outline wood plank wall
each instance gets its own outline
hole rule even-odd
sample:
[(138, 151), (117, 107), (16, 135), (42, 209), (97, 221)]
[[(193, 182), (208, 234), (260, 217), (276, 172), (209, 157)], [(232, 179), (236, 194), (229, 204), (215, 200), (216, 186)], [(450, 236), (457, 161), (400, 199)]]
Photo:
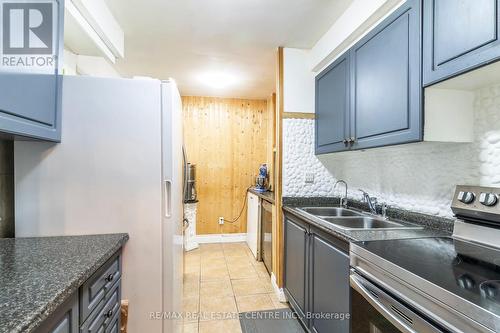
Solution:
[(220, 215), (229, 220), (236, 218), (246, 198), (246, 189), (250, 186), (254, 185), (260, 164), (265, 163), (267, 156), (268, 110), (266, 100), (252, 100), (183, 96), (184, 140), (189, 162), (197, 164), (197, 183), (198, 197), (197, 234), (242, 233), (246, 232), (246, 207), (239, 221), (232, 224), (227, 222), (221, 226), (217, 223)]

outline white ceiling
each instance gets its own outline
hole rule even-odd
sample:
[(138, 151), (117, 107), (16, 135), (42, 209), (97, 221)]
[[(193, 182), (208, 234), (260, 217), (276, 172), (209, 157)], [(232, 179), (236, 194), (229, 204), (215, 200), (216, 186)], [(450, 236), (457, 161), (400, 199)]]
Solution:
[[(183, 95), (211, 96), (253, 98), (264, 98), (274, 91), (275, 83), (275, 51), (278, 46), (309, 48), (321, 37), (353, 0), (143, 0), (137, 1), (105, 0), (125, 32), (125, 58), (116, 62), (117, 70), (124, 76), (144, 75), (164, 79), (172, 76), (177, 82)], [(233, 77), (232, 83), (223, 89), (210, 87), (200, 80), (201, 74), (226, 72)]]

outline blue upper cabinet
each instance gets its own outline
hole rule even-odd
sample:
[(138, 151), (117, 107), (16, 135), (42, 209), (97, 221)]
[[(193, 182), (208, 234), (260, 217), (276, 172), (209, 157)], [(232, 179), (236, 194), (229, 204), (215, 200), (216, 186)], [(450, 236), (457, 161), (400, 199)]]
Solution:
[(4, 29), (0, 52), (2, 59), (0, 66), (0, 136), (15, 139), (34, 139), (60, 142), (61, 134), (62, 67), (64, 0), (50, 0), (38, 3), (32, 2), (25, 3), (21, 2), (3, 3), (1, 10), (4, 20)]
[(347, 140), (349, 132), (349, 57), (347, 52), (316, 77), (315, 114), (316, 112), (316, 154), (341, 151), (348, 149)]
[(421, 84), (420, 9), (419, 0), (408, 1), (361, 40), (353, 46), (350, 52), (351, 60), (351, 109), (350, 118), (351, 148), (360, 149), (419, 141), (423, 139), (422, 92)]
[(316, 154), (344, 151), (354, 149), (361, 149), (421, 141), (423, 136), (422, 86), (421, 73), (421, 19), (420, 0), (410, 0), (405, 3), (316, 77)]
[(499, 8), (500, 0), (424, 0), (423, 51), (423, 67), (424, 85), (429, 85), (491, 62), (500, 58), (499, 24), (500, 20)]

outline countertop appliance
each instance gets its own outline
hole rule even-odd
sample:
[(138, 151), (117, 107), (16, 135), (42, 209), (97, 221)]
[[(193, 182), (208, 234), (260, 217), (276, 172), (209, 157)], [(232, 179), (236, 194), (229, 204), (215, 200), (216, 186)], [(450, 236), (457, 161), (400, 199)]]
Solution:
[[(182, 124), (181, 99), (174, 80), (162, 81), (151, 79), (116, 79), (75, 76), (65, 76), (63, 80), (63, 122), (62, 142), (58, 144), (15, 141), (15, 169), (16, 237), (115, 233), (126, 232), (131, 236), (123, 252), (122, 298), (130, 300), (128, 330), (132, 332), (181, 332), (181, 322), (173, 320), (150, 320), (150, 312), (177, 313), (181, 311), (182, 289), (182, 223), (183, 215), (182, 174)], [(93, 248), (81, 248), (81, 255), (85, 256)]]
[(193, 203), (197, 202), (196, 179), (196, 165), (191, 163), (185, 163), (184, 182), (184, 203)]
[(268, 175), (267, 164), (262, 164), (259, 168), (259, 174), (256, 178), (256, 184), (254, 188), (256, 192), (266, 192), (268, 189)]
[(351, 317), (351, 333), (372, 332), (461, 332), (465, 333), (486, 332), (500, 332), (500, 207), (497, 203), (500, 193), (500, 188), (469, 186), (457, 186), (452, 205), (452, 209), (458, 219), (455, 224), (453, 237), (444, 237), (362, 242), (350, 244), (351, 272), (350, 280), (352, 308)]
[(268, 272), (268, 273), (272, 273), (272, 204), (266, 200), (261, 200), (261, 212), (260, 225), (261, 257)]

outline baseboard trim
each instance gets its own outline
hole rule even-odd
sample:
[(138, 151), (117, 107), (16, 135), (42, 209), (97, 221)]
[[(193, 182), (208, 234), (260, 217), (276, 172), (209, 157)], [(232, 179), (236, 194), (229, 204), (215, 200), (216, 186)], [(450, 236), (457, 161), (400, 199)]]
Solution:
[(241, 242), (245, 242), (246, 240), (246, 233), (236, 233), (234, 234), (214, 234), (200, 235), (196, 235), (196, 241), (199, 243), (222, 243)]
[(285, 303), (283, 302), (287, 302), (287, 301), (283, 288), (279, 288), (277, 284), (276, 277), (273, 272), (272, 274), (271, 272), (271, 283), (273, 287), (275, 293), (278, 298), (279, 301)]
[(190, 241), (190, 242), (184, 245), (184, 249), (186, 252), (197, 249), (198, 247), (199, 249), (199, 245), (198, 242), (192, 241)]

